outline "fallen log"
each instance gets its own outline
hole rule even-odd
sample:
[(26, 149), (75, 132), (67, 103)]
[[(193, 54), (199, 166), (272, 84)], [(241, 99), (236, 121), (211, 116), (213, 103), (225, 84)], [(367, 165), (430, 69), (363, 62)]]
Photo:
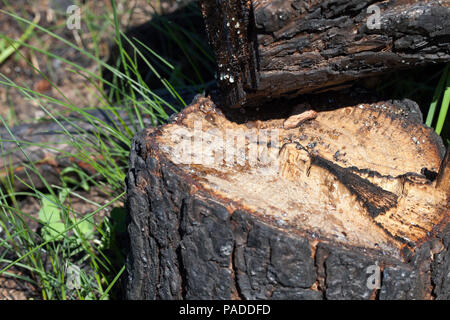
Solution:
[[(43, 176), (48, 185), (61, 185), (61, 174), (67, 167), (76, 167), (84, 171), (94, 179), (103, 179), (89, 163), (91, 160), (104, 161), (99, 156), (98, 147), (100, 138), (103, 144), (111, 148), (118, 145), (124, 150), (128, 150), (129, 146), (112, 134), (110, 130), (123, 133), (130, 129), (132, 135), (141, 130), (135, 115), (128, 112), (122, 106), (116, 106), (114, 110), (101, 108), (85, 109), (81, 112), (73, 112), (64, 118), (59, 117), (55, 120), (46, 119), (40, 122), (22, 124), (9, 128), (2, 126), (0, 130), (0, 182), (9, 179), (12, 184), (5, 182), (7, 186), (15, 191), (29, 190), (30, 186), (39, 189), (45, 188), (45, 184), (42, 180)], [(179, 102), (164, 90), (156, 90), (155, 94), (167, 103), (162, 104), (163, 112), (170, 117), (175, 111), (182, 108)], [(145, 114), (141, 115), (144, 127), (150, 127), (163, 122), (162, 115), (152, 117)], [(188, 87), (177, 91), (186, 101), (191, 101), (197, 92), (195, 88)], [(117, 164), (126, 168), (128, 163), (124, 162), (123, 164)], [(92, 152), (91, 159), (85, 157)]]
[(416, 105), (410, 101), (378, 101), (353, 91), (323, 96), (307, 96), (287, 101), (275, 101), (263, 110), (247, 108), (244, 113), (236, 109), (219, 110), (209, 98), (199, 97), (167, 125), (145, 130), (136, 136), (132, 146), (127, 183), (128, 232), (130, 239), (126, 268), (125, 289), (127, 299), (450, 299), (450, 251), (450, 223), (449, 154), (444, 158), (445, 150), (439, 137), (431, 129), (424, 127)]
[(411, 68), (426, 64), (450, 61), (450, 0), (383, 1), (361, 0), (319, 0), (313, 1), (283, 0), (257, 0), (247, 1), (239, 0), (221, 1), (199, 0), (205, 20), (210, 42), (215, 52), (217, 63), (217, 77), (220, 87), (221, 104), (225, 107), (246, 105), (261, 105), (265, 101), (285, 95), (291, 96), (330, 89), (348, 82), (398, 69)]
[[(4, 182), (5, 186), (15, 191), (25, 191), (31, 188), (42, 189), (49, 185), (61, 185), (61, 174), (67, 168), (72, 167), (81, 169), (94, 179), (101, 179), (101, 176), (96, 176), (96, 170), (88, 163), (92, 160), (99, 161), (105, 160), (98, 158), (99, 154), (96, 150), (100, 138), (104, 144), (109, 146), (121, 144), (124, 149), (128, 148), (117, 137), (105, 135), (112, 130), (125, 131), (125, 127), (134, 132), (138, 131), (135, 120), (126, 111), (118, 109), (117, 113), (118, 117), (109, 110), (95, 109), (87, 112), (88, 116), (83, 117), (79, 114), (73, 113), (64, 119), (58, 119), (58, 121), (48, 120), (36, 123), (22, 124), (9, 128), (4, 127), (0, 128), (0, 182)], [(152, 126), (152, 119), (148, 117), (143, 118), (144, 125), (148, 127)], [(87, 158), (91, 152), (91, 159)], [(121, 164), (126, 167), (127, 163)], [(74, 178), (79, 178), (75, 174)]]

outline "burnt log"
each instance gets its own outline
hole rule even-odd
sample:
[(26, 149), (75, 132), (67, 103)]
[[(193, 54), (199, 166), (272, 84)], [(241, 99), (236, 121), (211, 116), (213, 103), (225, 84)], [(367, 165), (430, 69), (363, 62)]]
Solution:
[(220, 87), (220, 101), (222, 107), (249, 105), (259, 105), (265, 101), (285, 95), (290, 96), (328, 90), (362, 78), (379, 75), (397, 69), (406, 69), (428, 64), (450, 61), (450, 0), (383, 1), (363, 0), (317, 0), (313, 1), (283, 0), (233, 0), (221, 1), (199, 0), (210, 40), (215, 53), (218, 66), (217, 77)]
[(209, 98), (199, 97), (168, 124), (145, 130), (136, 136), (132, 146), (127, 183), (128, 232), (130, 237), (124, 284), (127, 299), (450, 299), (450, 220), (449, 157), (439, 137), (430, 129), (424, 126), (416, 104), (411, 101), (378, 101), (353, 92), (323, 96), (303, 96), (288, 103), (275, 101), (262, 111), (247, 107), (245, 114), (235, 109), (220, 110)]

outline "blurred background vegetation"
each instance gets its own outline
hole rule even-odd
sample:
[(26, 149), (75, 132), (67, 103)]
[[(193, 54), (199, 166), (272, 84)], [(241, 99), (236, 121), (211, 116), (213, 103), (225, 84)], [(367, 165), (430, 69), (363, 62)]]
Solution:
[[(121, 299), (120, 279), (124, 274), (124, 259), (127, 240), (125, 229), (124, 183), (131, 140), (136, 132), (146, 127), (166, 122), (171, 115), (189, 104), (195, 94), (203, 92), (214, 86), (214, 57), (207, 43), (202, 20), (196, 3), (191, 1), (127, 0), (70, 1), (66, 0), (0, 0), (0, 129), (1, 134), (0, 149), (3, 166), (0, 171), (0, 299)], [(409, 98), (419, 103), (428, 125), (436, 129), (447, 145), (450, 138), (447, 110), (450, 98), (450, 75), (449, 66), (435, 65), (412, 71), (402, 71), (374, 79), (375, 88), (381, 96), (392, 98)], [(29, 151), (49, 147), (42, 143), (24, 141), (15, 134), (17, 125), (46, 122), (52, 123), (63, 138), (61, 145), (71, 145), (69, 149), (53, 150), (71, 159), (73, 164), (58, 173), (57, 184), (41, 174)], [(3, 150), (5, 143), (12, 143), (22, 156), (25, 178), (18, 177), (9, 160), (11, 150)], [(66, 25), (66, 8), (74, 3), (81, 8), (81, 30), (70, 30)], [(27, 187), (17, 192), (13, 186), (19, 182)], [(92, 174), (87, 174), (79, 164), (90, 167)], [(86, 126), (78, 125), (79, 121), (85, 122)]]

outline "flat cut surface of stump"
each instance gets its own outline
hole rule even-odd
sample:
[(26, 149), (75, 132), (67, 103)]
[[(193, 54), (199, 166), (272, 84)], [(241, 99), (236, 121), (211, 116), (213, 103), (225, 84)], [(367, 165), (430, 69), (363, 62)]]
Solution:
[[(446, 167), (442, 143), (432, 130), (423, 126), (416, 105), (410, 101), (388, 101), (347, 104), (343, 107), (336, 101), (305, 100), (289, 107), (284, 115), (275, 117), (255, 111), (245, 114), (229, 111), (224, 115), (209, 98), (198, 97), (191, 106), (175, 117), (172, 123), (144, 132), (135, 139), (127, 183), (131, 248), (127, 264), (128, 275), (126, 289), (129, 298), (282, 299), (403, 299), (448, 298), (448, 253), (449, 191), (441, 181)], [(367, 285), (367, 268), (374, 265), (381, 269), (382, 287), (374, 288)], [(304, 119), (295, 126), (296, 119)]]

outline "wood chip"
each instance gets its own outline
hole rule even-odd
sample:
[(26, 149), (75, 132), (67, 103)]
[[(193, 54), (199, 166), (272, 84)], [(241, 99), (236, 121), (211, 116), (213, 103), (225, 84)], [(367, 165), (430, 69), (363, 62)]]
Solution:
[(311, 119), (315, 119), (316, 118), (318, 114), (315, 110), (309, 110), (302, 113), (295, 115), (292, 116), (285, 120), (283, 127), (286, 129), (292, 129), (297, 127), (303, 122)]

